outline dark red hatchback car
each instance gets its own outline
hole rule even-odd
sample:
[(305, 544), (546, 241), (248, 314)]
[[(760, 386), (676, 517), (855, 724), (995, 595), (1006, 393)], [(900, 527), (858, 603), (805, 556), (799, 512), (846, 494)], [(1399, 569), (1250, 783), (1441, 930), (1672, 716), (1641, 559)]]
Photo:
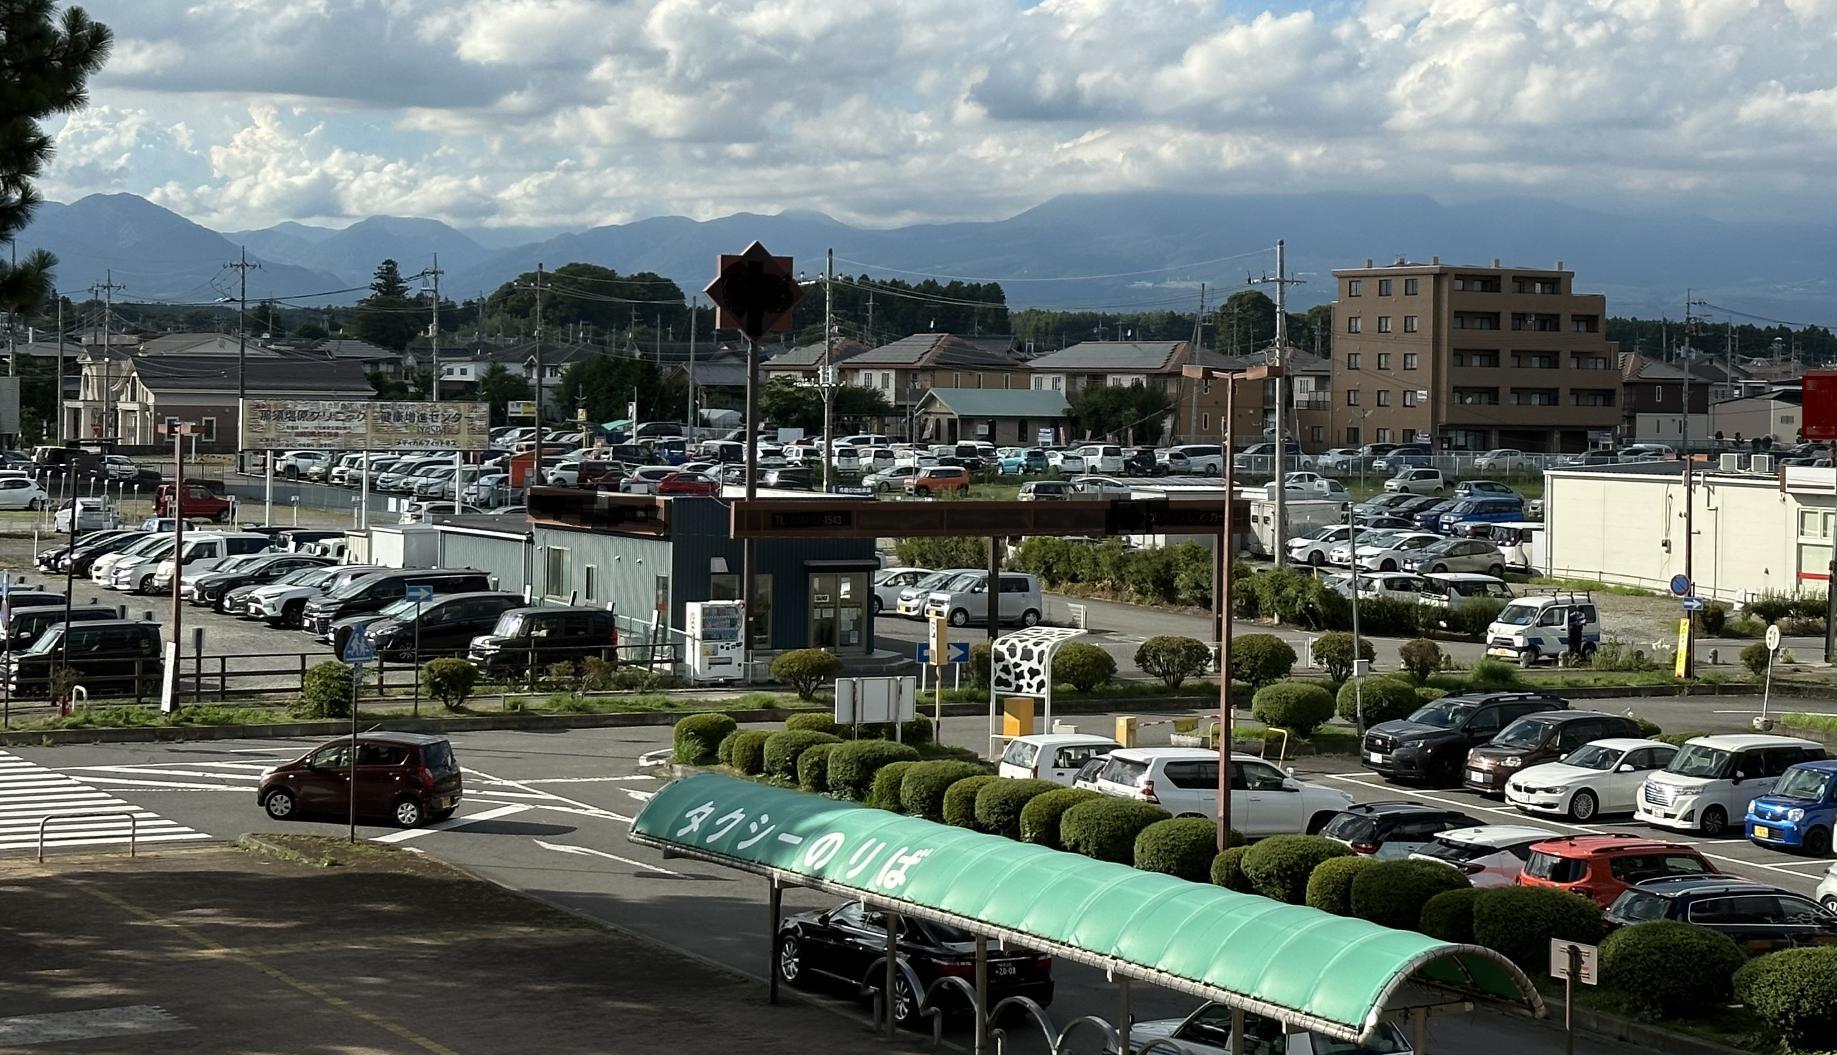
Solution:
[[(451, 815), (462, 797), (462, 775), (450, 742), (444, 737), (416, 733), (379, 731), (361, 734), (356, 739), (356, 813), (363, 818), (384, 818), (402, 828), (414, 828), (429, 820), (443, 820)], [(299, 758), (264, 771), (258, 790), (258, 802), (272, 819), (285, 820), (309, 814), (348, 815), (352, 786), (351, 737), (343, 737), (318, 746)]]

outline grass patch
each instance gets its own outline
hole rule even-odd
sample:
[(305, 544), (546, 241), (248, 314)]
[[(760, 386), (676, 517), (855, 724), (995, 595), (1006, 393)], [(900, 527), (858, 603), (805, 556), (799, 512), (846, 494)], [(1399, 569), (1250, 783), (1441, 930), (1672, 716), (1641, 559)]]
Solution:
[(1837, 736), (1837, 715), (1792, 712), (1780, 715), (1779, 722), (1783, 728), (1822, 734)]
[(1609, 584), (1594, 580), (1566, 578), (1534, 577), (1527, 580), (1528, 584), (1538, 586), (1553, 587), (1561, 590), (1599, 592), (1620, 596), (1639, 597), (1661, 596), (1657, 592), (1636, 587), (1616, 584)]
[[(1666, 1030), (1706, 1040), (1728, 1049), (1764, 1053), (1778, 1052), (1780, 1043), (1746, 1007), (1718, 1005), (1708, 1009), (1708, 1014), (1672, 1017), (1650, 1023)], [(1578, 986), (1577, 1005), (1596, 1011), (1642, 1021), (1651, 1021), (1640, 1014), (1638, 1007), (1616, 991)], [(1562, 989), (1539, 979), (1539, 987), (1552, 1007), (1561, 1006)]]

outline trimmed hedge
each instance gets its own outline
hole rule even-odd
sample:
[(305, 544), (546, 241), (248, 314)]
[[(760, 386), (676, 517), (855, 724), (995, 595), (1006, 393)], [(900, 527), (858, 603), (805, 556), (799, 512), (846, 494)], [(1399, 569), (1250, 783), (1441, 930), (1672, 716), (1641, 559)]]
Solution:
[(1318, 864), (1308, 878), (1304, 901), (1307, 906), (1341, 916), (1353, 915), (1350, 904), (1352, 887), (1358, 875), (1364, 870), (1377, 863), (1375, 859), (1364, 855), (1354, 854), (1350, 856), (1328, 858)]
[(1159, 635), (1146, 639), (1138, 648), (1134, 657), (1135, 665), (1146, 674), (1161, 679), (1169, 689), (1178, 689), (1186, 679), (1200, 676), (1209, 670), (1212, 662), (1212, 649), (1204, 643), (1194, 638), (1174, 635)]
[(1249, 848), (1245, 846), (1234, 846), (1216, 854), (1208, 871), (1211, 884), (1242, 893), (1252, 893), (1242, 869), (1242, 861)]
[(1315, 835), (1276, 835), (1262, 840), (1251, 847), (1243, 860), (1243, 872), (1253, 892), (1273, 900), (1296, 905), (1305, 903), (1310, 876), (1319, 865), (1329, 859), (1354, 855), (1354, 851), (1334, 840)]
[[(1322, 634), (1314, 642), (1313, 657), (1327, 672), (1328, 680), (1335, 683), (1343, 682), (1352, 676), (1354, 668), (1354, 655), (1353, 634), (1335, 631)], [(1375, 649), (1370, 639), (1362, 632), (1358, 639), (1357, 658), (1369, 661), (1375, 660)]]
[(1002, 779), (981, 787), (976, 796), (974, 810), (976, 825), (979, 830), (1013, 839), (1021, 839), (1022, 815), (1024, 810), (1035, 798), (1064, 788), (1051, 781), (1036, 779)]
[(877, 740), (863, 740), (840, 743), (833, 748), (828, 757), (828, 780), (829, 790), (854, 801), (863, 801), (869, 792), (874, 775), (882, 767), (895, 761), (917, 761), (918, 751), (909, 745)]
[(1828, 1048), (1837, 1034), (1837, 946), (1783, 950), (1753, 959), (1734, 974), (1733, 993), (1795, 1051)]
[(992, 783), (1003, 779), (990, 773), (961, 779), (951, 784), (943, 796), (943, 819), (946, 824), (972, 830), (981, 830), (976, 820), (976, 804), (980, 791)]
[[(288, 708), (290, 716), (308, 719), (340, 718), (350, 716), (355, 689), (351, 667), (337, 660), (324, 660), (306, 671), (299, 696)], [(60, 667), (59, 674), (68, 673)]]
[(1472, 887), (1441, 892), (1430, 897), (1423, 905), (1419, 928), (1424, 934), (1441, 940), (1463, 944), (1474, 944), (1473, 905), (1480, 891)]
[(736, 729), (721, 740), (717, 747), (716, 753), (717, 761), (722, 765), (730, 765), (732, 760), (732, 754), (739, 731)]
[(1421, 706), (1422, 699), (1417, 688), (1404, 681), (1390, 677), (1366, 677), (1360, 682), (1348, 681), (1339, 688), (1336, 704), (1339, 717), (1349, 722), (1358, 722), (1359, 701), (1355, 696), (1355, 684), (1362, 697), (1363, 716), (1367, 727), (1382, 722), (1406, 718)]
[(763, 773), (765, 744), (773, 733), (761, 730), (736, 732), (724, 744), (730, 741), (728, 765), (746, 776), (758, 776)]
[(1732, 978), (1748, 959), (1744, 951), (1730, 936), (1717, 931), (1673, 920), (1655, 920), (1626, 926), (1608, 935), (1600, 946), (1601, 984), (1618, 992), (1647, 1017), (1660, 1018), (1688, 1015), (1729, 1000), (1732, 994)]
[(935, 760), (918, 763), (906, 771), (898, 790), (899, 809), (903, 813), (935, 822), (943, 822), (943, 797), (950, 786), (961, 779), (988, 773), (986, 768), (976, 763), (954, 760)]
[(835, 722), (831, 714), (819, 712), (801, 712), (789, 715), (785, 722), (785, 729), (790, 730), (823, 732), (840, 737), (844, 731), (842, 726)]
[(707, 765), (718, 761), (717, 753), (724, 739), (737, 730), (737, 724), (731, 716), (719, 713), (704, 713), (690, 715), (679, 720), (673, 728), (673, 758), (676, 763), (690, 765)]
[(1288, 677), (1297, 659), (1294, 649), (1280, 638), (1269, 634), (1251, 634), (1233, 638), (1230, 661), (1230, 675), (1233, 680), (1244, 682), (1257, 689)]
[(920, 764), (916, 759), (891, 761), (875, 771), (864, 804), (872, 808), (885, 810), (896, 813), (901, 811), (900, 791), (906, 772)]
[[(1216, 822), (1204, 818), (1184, 817), (1157, 821), (1141, 829), (1134, 842), (1133, 865), (1139, 870), (1166, 874), (1196, 882), (1208, 882), (1213, 859), (1219, 852), (1216, 846), (1218, 830)], [(1228, 846), (1243, 845), (1243, 836), (1234, 829), (1228, 833)]]
[(1063, 814), (1075, 805), (1100, 797), (1100, 793), (1086, 789), (1060, 787), (1042, 793), (1028, 800), (1021, 810), (1019, 836), (1022, 841), (1061, 850), (1059, 839), (1060, 826)]
[(824, 683), (832, 680), (841, 674), (843, 665), (840, 659), (825, 649), (817, 648), (788, 650), (774, 658), (769, 668), (770, 677), (791, 687), (801, 700), (812, 700)]
[(1055, 682), (1065, 681), (1081, 692), (1089, 692), (1106, 683), (1113, 677), (1117, 669), (1114, 658), (1100, 647), (1080, 642), (1061, 645), (1051, 658), (1051, 675)]
[(828, 733), (811, 730), (787, 730), (770, 734), (765, 741), (763, 755), (763, 775), (772, 780), (783, 783), (795, 783), (798, 777), (798, 761), (804, 751), (819, 744), (835, 744), (841, 742), (840, 738)]
[(1424, 907), (1435, 894), (1471, 887), (1471, 883), (1462, 872), (1440, 862), (1407, 860), (1380, 860), (1357, 874), (1352, 885), (1349, 906), (1353, 916), (1396, 929), (1413, 930), (1420, 926)]
[(1501, 953), (1534, 978), (1547, 972), (1549, 943), (1553, 938), (1590, 944), (1597, 944), (1603, 935), (1602, 909), (1591, 899), (1561, 890), (1533, 887), (1484, 888), (1474, 902), (1474, 935), (1477, 943)]
[(1428, 678), (1442, 667), (1445, 658), (1442, 650), (1436, 642), (1425, 638), (1417, 638), (1406, 642), (1398, 648), (1401, 665), (1419, 685), (1427, 682)]
[(820, 794), (829, 791), (828, 772), (828, 756), (839, 743), (817, 743), (800, 753), (797, 760), (798, 787), (803, 791)]
[(1288, 681), (1262, 687), (1253, 697), (1252, 714), (1267, 725), (1288, 728), (1295, 736), (1306, 737), (1334, 715), (1334, 701), (1332, 695), (1320, 685), (1302, 681)]
[(1065, 850), (1101, 860), (1125, 864), (1132, 863), (1135, 840), (1142, 830), (1157, 821), (1168, 819), (1171, 815), (1162, 807), (1136, 800), (1102, 796), (1073, 806), (1061, 817), (1060, 842)]

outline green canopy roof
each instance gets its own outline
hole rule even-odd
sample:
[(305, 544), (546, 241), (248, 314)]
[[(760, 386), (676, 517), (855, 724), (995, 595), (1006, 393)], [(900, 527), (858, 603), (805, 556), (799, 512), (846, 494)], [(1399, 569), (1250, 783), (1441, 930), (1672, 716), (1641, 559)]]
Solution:
[(907, 914), (935, 919), (1242, 1008), (1348, 1040), (1369, 1040), (1391, 995), (1412, 978), (1477, 996), (1521, 1002), (1541, 1014), (1542, 1002), (1525, 976), (1495, 952), (1132, 868), (817, 796), (708, 773), (677, 780), (654, 795), (630, 829), (633, 841), (670, 852), (865, 899)]

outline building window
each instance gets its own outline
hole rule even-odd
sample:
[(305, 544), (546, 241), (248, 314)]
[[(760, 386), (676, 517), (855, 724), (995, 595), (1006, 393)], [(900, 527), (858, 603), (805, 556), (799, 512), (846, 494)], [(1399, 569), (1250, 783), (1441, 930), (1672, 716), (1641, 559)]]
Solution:
[(1211, 428), (1211, 416), (1208, 412), (1201, 415), (1201, 432), (1209, 432)]
[(1309, 427), (1309, 438), (1311, 443), (1318, 445), (1325, 442), (1325, 426), (1314, 425)]
[(1346, 391), (1346, 405), (1351, 406), (1357, 406), (1361, 404), (1360, 395), (1360, 389), (1352, 388)]
[(740, 590), (741, 578), (738, 573), (716, 573), (709, 576), (709, 600), (740, 600)]
[(584, 567), (583, 574), (583, 603), (592, 603), (598, 600), (597, 587), (598, 583), (597, 566), (589, 564)]
[(201, 419), (202, 442), (214, 442), (217, 437), (217, 425), (215, 417), (206, 417)]
[(1554, 314), (1534, 313), (1513, 313), (1511, 317), (1511, 328), (1515, 331), (1546, 332), (1558, 332), (1560, 328), (1560, 316)]
[(1418, 405), (1418, 391), (1410, 388), (1403, 391), (1403, 405), (1406, 407), (1414, 407)]
[(1480, 276), (1466, 275), (1453, 278), (1453, 289), (1458, 292), (1474, 292), (1497, 293), (1501, 291), (1501, 282), (1499, 276)]
[(755, 577), (752, 604), (747, 613), (748, 632), (752, 647), (756, 649), (770, 649), (771, 637), (772, 585), (772, 576), (758, 573)]
[(1468, 388), (1456, 387), (1452, 394), (1453, 402), (1458, 405), (1499, 405), (1499, 390), (1495, 388)]
[(1494, 368), (1499, 367), (1499, 353), (1494, 351), (1458, 350), (1454, 352), (1454, 366), (1461, 367)]
[(1553, 353), (1513, 353), (1513, 367), (1523, 369), (1556, 369), (1559, 365), (1558, 354)]
[(1592, 315), (1573, 315), (1571, 319), (1572, 332), (1579, 333), (1593, 333), (1598, 332), (1599, 324), (1598, 316)]
[(1380, 371), (1388, 371), (1391, 366), (1391, 353), (1379, 353), (1377, 356), (1377, 369)]
[(1358, 279), (1349, 279), (1347, 282), (1347, 297), (1359, 297), (1362, 293), (1362, 281)]
[(1592, 355), (1578, 355), (1571, 355), (1571, 365), (1573, 369), (1608, 369), (1608, 362), (1606, 356)]
[(1406, 278), (1404, 281), (1404, 296), (1415, 296), (1419, 294), (1419, 279), (1415, 278)]
[(1403, 429), (1403, 442), (1408, 443), (1427, 442), (1427, 434), (1419, 430), (1413, 428)]
[(1571, 392), (1573, 405), (1585, 407), (1610, 407), (1615, 406), (1614, 391), (1610, 389), (1578, 389)]
[(1349, 316), (1347, 322), (1348, 328), (1347, 333), (1357, 334), (1361, 332), (1361, 316)]
[(545, 548), (544, 563), (544, 580), (543, 584), (544, 596), (564, 599), (570, 596), (571, 581), (570, 550), (564, 547), (549, 546)]
[(1382, 333), (1388, 333), (1392, 332), (1392, 320), (1391, 316), (1385, 315), (1377, 316), (1377, 332)]
[(1403, 369), (1408, 370), (1413, 370), (1418, 369), (1419, 358), (1418, 353), (1404, 353), (1403, 360)]
[(1415, 315), (1405, 315), (1403, 319), (1403, 332), (1408, 333), (1414, 333), (1419, 331), (1419, 317)]
[(1453, 450), (1485, 450), (1493, 446), (1486, 430), (1476, 429), (1449, 429), (1444, 432), (1444, 447)]
[(1392, 280), (1388, 279), (1380, 279), (1378, 282), (1378, 296), (1388, 297), (1392, 295)]
[(1346, 365), (1349, 370), (1356, 370), (1360, 368), (1360, 362), (1361, 358), (1360, 353), (1348, 353), (1346, 359)]
[(1376, 431), (1376, 438), (1375, 442), (1386, 443), (1392, 441), (1392, 430), (1389, 428), (1378, 428)]
[(1345, 442), (1349, 445), (1357, 446), (1362, 444), (1361, 434), (1361, 430), (1359, 426), (1347, 426), (1345, 429)]
[(1379, 406), (1391, 406), (1391, 390), (1387, 389), (1380, 389), (1376, 391), (1376, 404)]
[(1551, 389), (1512, 389), (1512, 401), (1515, 405), (1526, 406), (1558, 406), (1559, 402), (1557, 390)]

